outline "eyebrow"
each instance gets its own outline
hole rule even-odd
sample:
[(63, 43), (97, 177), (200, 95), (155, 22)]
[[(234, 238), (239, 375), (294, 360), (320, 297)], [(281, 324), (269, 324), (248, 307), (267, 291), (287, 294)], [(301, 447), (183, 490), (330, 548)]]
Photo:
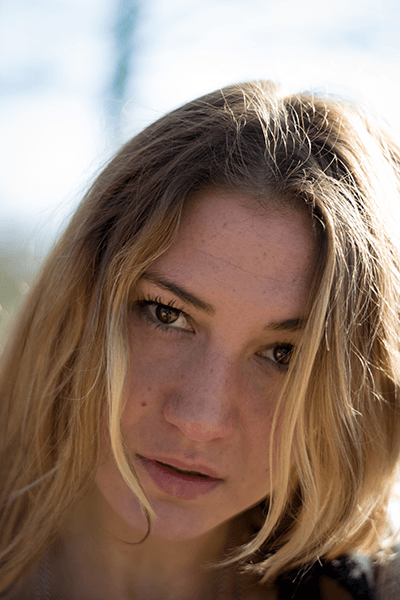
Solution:
[(297, 331), (303, 329), (305, 324), (305, 320), (301, 318), (295, 319), (290, 319), (279, 322), (274, 322), (269, 324), (268, 329), (277, 330)]
[(148, 271), (143, 274), (142, 278), (147, 280), (154, 284), (171, 292), (185, 302), (190, 304), (196, 308), (205, 312), (211, 315), (215, 315), (215, 308), (211, 305), (203, 301), (182, 287), (172, 282), (167, 280), (160, 274), (154, 271)]
[[(212, 305), (202, 300), (187, 290), (173, 282), (166, 279), (159, 273), (155, 271), (147, 271), (142, 275), (141, 279), (144, 279), (166, 290), (171, 292), (185, 302), (192, 305), (197, 309), (201, 310), (211, 315), (214, 315), (216, 311)], [(304, 319), (300, 318), (290, 319), (271, 323), (264, 329), (270, 329), (276, 331), (296, 331), (302, 329), (305, 323)]]

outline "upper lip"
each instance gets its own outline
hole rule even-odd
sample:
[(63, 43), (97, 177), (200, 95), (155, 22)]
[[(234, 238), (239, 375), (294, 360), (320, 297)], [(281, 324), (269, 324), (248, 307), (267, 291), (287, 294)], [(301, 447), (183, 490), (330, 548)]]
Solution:
[(145, 458), (150, 460), (154, 460), (161, 463), (175, 467), (181, 470), (188, 471), (195, 471), (204, 475), (217, 479), (223, 479), (220, 475), (216, 470), (209, 466), (201, 463), (185, 462), (181, 460), (176, 458), (170, 457), (143, 455), (137, 454), (138, 458)]

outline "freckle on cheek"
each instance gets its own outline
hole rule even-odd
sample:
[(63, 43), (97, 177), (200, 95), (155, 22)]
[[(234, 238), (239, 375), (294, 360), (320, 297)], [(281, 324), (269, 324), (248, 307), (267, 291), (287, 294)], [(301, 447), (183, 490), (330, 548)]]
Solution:
[(147, 403), (146, 402), (142, 402), (141, 406), (144, 407), (148, 406), (147, 405)]

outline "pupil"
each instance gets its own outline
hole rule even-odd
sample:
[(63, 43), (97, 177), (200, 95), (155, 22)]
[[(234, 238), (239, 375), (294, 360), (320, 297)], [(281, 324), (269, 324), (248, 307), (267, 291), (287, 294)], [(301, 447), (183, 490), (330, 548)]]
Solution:
[(156, 310), (156, 315), (159, 320), (165, 323), (172, 323), (177, 319), (178, 315), (177, 316), (177, 311), (170, 307), (166, 306), (158, 306)]
[(284, 364), (289, 364), (290, 360), (290, 356), (292, 351), (292, 347), (287, 347), (281, 346), (276, 348), (274, 354), (275, 354), (275, 358), (279, 363)]

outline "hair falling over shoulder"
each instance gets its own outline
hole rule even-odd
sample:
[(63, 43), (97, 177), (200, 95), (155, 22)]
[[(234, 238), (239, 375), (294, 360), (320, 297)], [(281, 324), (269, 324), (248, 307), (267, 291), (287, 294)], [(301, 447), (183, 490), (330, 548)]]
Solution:
[[(271, 581), (284, 571), (323, 558), (332, 559), (348, 552), (361, 551), (376, 556), (388, 543), (388, 504), (393, 494), (400, 454), (400, 395), (399, 312), (400, 302), (399, 243), (392, 207), (400, 204), (400, 151), (390, 137), (358, 109), (337, 100), (307, 94), (285, 95), (271, 82), (248, 82), (212, 92), (164, 116), (123, 146), (89, 190), (56, 247), (49, 256), (19, 316), (0, 361), (0, 593), (17, 581), (41, 556), (56, 537), (72, 506), (91, 488), (98, 463), (100, 430), (106, 420), (109, 426), (112, 449), (122, 475), (142, 505), (150, 527), (154, 515), (126, 451), (120, 428), (123, 386), (128, 362), (128, 321), (130, 301), (138, 279), (174, 240), (185, 201), (200, 191), (212, 188), (242, 191), (266, 207), (273, 197), (278, 206), (295, 205), (310, 215), (318, 239), (319, 257), (307, 322), (286, 379), (284, 393), (282, 446), (276, 458), (279, 466), (268, 502), (251, 512), (257, 527), (253, 538), (225, 563), (237, 563)], [(294, 441), (295, 459), (291, 466), (289, 442)]]

